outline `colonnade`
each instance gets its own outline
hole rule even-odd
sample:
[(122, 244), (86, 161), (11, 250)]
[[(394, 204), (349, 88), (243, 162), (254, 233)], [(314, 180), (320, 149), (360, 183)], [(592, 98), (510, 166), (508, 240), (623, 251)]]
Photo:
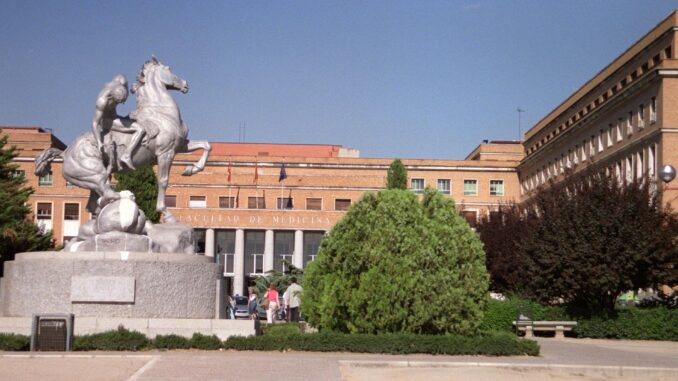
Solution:
[[(235, 241), (233, 277), (233, 295), (246, 295), (244, 287), (245, 275), (245, 229), (235, 229)], [(274, 269), (274, 230), (268, 228), (265, 233), (263, 260), (263, 273)], [(304, 260), (303, 256), (304, 238), (304, 231), (300, 230), (294, 230), (294, 247), (292, 259), (292, 264), (298, 268), (303, 268)], [(211, 257), (215, 257), (215, 230), (211, 228), (207, 228), (205, 234), (205, 255)]]

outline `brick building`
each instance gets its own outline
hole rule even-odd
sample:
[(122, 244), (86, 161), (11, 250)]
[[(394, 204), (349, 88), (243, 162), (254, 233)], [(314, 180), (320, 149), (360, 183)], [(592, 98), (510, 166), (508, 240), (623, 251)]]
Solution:
[(524, 137), (525, 156), (519, 167), (522, 197), (527, 199), (538, 186), (546, 184), (551, 179), (557, 181), (562, 178), (566, 169), (571, 168), (576, 172), (593, 165), (617, 176), (620, 181), (628, 182), (648, 176), (656, 184), (664, 203), (672, 203), (678, 196), (678, 188), (664, 185), (657, 181), (657, 173), (661, 166), (668, 164), (678, 165), (678, 71), (678, 12), (673, 12), (571, 95), (527, 132)]
[[(620, 181), (631, 181), (647, 175), (656, 183), (658, 169), (665, 164), (678, 165), (678, 78), (678, 12), (673, 12), (576, 91), (524, 134), (524, 142), (484, 141), (463, 160), (404, 160), (411, 190), (420, 194), (426, 186), (433, 186), (456, 201), (458, 211), (473, 225), (481, 215), (497, 209), (501, 203), (528, 199), (539, 186), (561, 179), (570, 167), (576, 172), (592, 164), (619, 177)], [(361, 158), (358, 151), (335, 145), (224, 143), (217, 142), (203, 172), (188, 178), (180, 175), (184, 165), (197, 160), (197, 154), (178, 155), (172, 169), (166, 202), (178, 219), (195, 227), (199, 253), (214, 257), (224, 264), (224, 274), (230, 281), (232, 294), (243, 294), (248, 278), (272, 269), (283, 270), (283, 259), (301, 268), (315, 258), (321, 238), (365, 192), (377, 191), (384, 188), (390, 159)], [(36, 223), (52, 230), (58, 244), (76, 235), (80, 225), (91, 218), (85, 207), (88, 195), (86, 191), (68, 185), (60, 175), (61, 161), (53, 162), (53, 173), (40, 179), (33, 175), (35, 156), (48, 147), (65, 148), (64, 144), (48, 130), (37, 127), (0, 127), (0, 134), (7, 134), (20, 151), (17, 161), (36, 193), (30, 199)], [(671, 204), (678, 198), (678, 187), (656, 184), (664, 202)], [(283, 181), (278, 180), (283, 163), (288, 177)]]
[[(284, 260), (302, 268), (315, 258), (321, 238), (365, 192), (376, 191), (385, 188), (387, 171), (392, 159), (359, 158), (359, 151), (332, 145), (222, 143), (216, 142), (204, 171), (190, 177), (180, 176), (184, 166), (197, 160), (198, 154), (177, 155), (171, 174), (166, 200), (168, 206), (179, 221), (192, 225), (196, 229), (197, 253), (215, 257), (224, 264), (224, 275), (231, 280), (230, 290), (235, 294), (242, 294), (249, 277), (262, 274), (271, 269), (284, 270)], [(432, 186), (454, 199), (461, 213), (474, 225), (481, 214), (497, 209), (499, 205), (518, 197), (518, 177), (516, 168), (522, 155), (519, 142), (487, 142), (482, 144), (465, 160), (403, 160), (408, 172), (408, 181), (414, 193), (421, 193), (426, 186)], [(68, 185), (60, 174), (62, 161), (53, 162), (51, 174), (39, 178), (33, 175), (35, 157), (43, 150), (50, 147), (63, 149), (65, 145), (47, 129), (36, 127), (0, 127), (0, 134), (7, 134), (11, 144), (16, 145), (20, 153), (16, 160), (35, 193), (30, 200), (36, 223), (52, 231), (58, 245), (77, 235), (79, 226), (91, 218), (86, 208), (88, 191)], [(279, 182), (282, 164), (288, 178)]]

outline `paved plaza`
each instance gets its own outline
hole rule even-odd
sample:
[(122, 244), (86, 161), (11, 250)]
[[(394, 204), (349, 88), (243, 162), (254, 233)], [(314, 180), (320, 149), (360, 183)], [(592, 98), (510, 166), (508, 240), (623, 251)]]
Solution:
[(411, 380), (500, 380), (504, 381), (521, 380), (678, 380), (678, 342), (592, 340), (588, 339), (539, 339), (542, 349), (540, 357), (433, 356), (429, 355), (377, 355), (344, 353), (200, 351), (95, 352), (51, 353), (4, 352), (0, 354), (0, 380), (156, 381), (165, 380), (323, 380), (367, 381), (378, 380), (400, 381)]

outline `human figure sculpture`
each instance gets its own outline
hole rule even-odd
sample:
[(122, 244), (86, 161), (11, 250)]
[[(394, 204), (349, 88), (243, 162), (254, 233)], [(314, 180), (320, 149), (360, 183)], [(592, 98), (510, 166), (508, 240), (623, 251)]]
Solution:
[[(59, 156), (63, 157), (62, 173), (65, 179), (74, 185), (90, 190), (90, 196), (87, 208), (95, 216), (104, 205), (121, 198), (119, 194), (112, 189), (109, 178), (111, 173), (133, 171), (134, 167), (158, 164), (158, 195), (155, 209), (161, 213), (165, 222), (175, 222), (175, 219), (165, 206), (165, 192), (168, 185), (170, 168), (176, 153), (187, 153), (200, 149), (204, 150), (200, 158), (195, 164), (189, 165), (183, 170), (183, 175), (190, 176), (203, 170), (212, 146), (206, 141), (189, 141), (187, 128), (181, 117), (179, 109), (169, 90), (178, 90), (184, 93), (188, 92), (188, 82), (172, 72), (169, 68), (154, 57), (143, 65), (135, 83), (132, 87), (137, 96), (137, 109), (131, 113), (132, 119), (118, 117), (115, 108), (127, 96), (127, 82), (122, 75), (118, 76), (103, 89), (97, 100), (97, 112), (93, 121), (92, 130), (80, 136), (64, 151), (54, 148), (43, 151), (36, 159), (35, 173), (40, 176), (48, 172), (51, 160)], [(121, 165), (107, 154), (112, 151), (102, 152), (108, 144), (109, 140), (114, 148), (113, 157), (118, 147), (126, 146), (126, 153), (130, 155), (129, 162)], [(142, 129), (143, 133), (131, 133), (133, 124)], [(100, 126), (102, 132), (109, 127), (103, 137), (98, 135)], [(101, 109), (101, 116), (96, 116)]]
[[(135, 169), (134, 165), (131, 158), (131, 153), (135, 150), (145, 133), (141, 127), (131, 119), (127, 117), (122, 117), (117, 114), (117, 105), (126, 102), (128, 95), (128, 82), (124, 75), (118, 74), (111, 81), (107, 83), (97, 96), (95, 112), (92, 123), (92, 130), (97, 141), (97, 146), (100, 151), (105, 154), (104, 147), (104, 138), (107, 133), (112, 130), (123, 133), (133, 133), (130, 145), (125, 151), (120, 154), (115, 146), (115, 154), (119, 154), (120, 160), (131, 169)], [(109, 164), (107, 168), (110, 174), (111, 162), (116, 158), (108, 156)]]

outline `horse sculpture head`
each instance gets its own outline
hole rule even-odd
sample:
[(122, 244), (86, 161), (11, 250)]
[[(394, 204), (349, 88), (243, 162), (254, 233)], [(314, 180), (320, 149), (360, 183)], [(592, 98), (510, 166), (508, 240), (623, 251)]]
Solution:
[(135, 93), (150, 80), (155, 80), (170, 90), (178, 90), (185, 94), (189, 89), (188, 82), (172, 72), (169, 66), (163, 64), (155, 57), (153, 57), (143, 64), (139, 73), (136, 77), (137, 81), (132, 88), (132, 92)]

